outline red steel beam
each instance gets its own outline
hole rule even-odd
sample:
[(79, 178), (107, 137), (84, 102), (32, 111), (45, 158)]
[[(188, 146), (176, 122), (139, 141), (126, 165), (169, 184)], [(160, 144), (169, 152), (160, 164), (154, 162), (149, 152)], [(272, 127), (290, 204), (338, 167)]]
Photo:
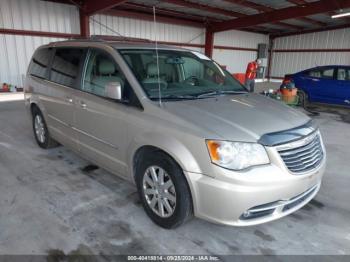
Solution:
[(202, 4), (190, 2), (182, 0), (164, 0), (161, 2), (166, 2), (172, 4), (184, 7), (196, 9), (213, 13), (220, 14), (227, 16), (234, 17), (244, 17), (245, 15), (241, 13), (227, 10)]
[(320, 1), (308, 3), (302, 6), (297, 6), (289, 7), (260, 14), (246, 16), (228, 21), (213, 24), (215, 32), (224, 31), (234, 29), (239, 29), (239, 28), (252, 26), (260, 24), (275, 22), (283, 20), (291, 19), (321, 13), (323, 13), (336, 10), (340, 8), (346, 8), (350, 7), (350, 0), (339, 0), (335, 1), (325, 0), (320, 0)]
[(207, 27), (206, 29), (205, 40), (205, 55), (211, 58), (213, 54), (214, 44), (214, 34), (211, 28)]
[[(289, 2), (296, 5), (300, 5), (302, 6), (308, 3), (304, 0), (286, 0)], [(320, 26), (328, 26), (326, 25), (328, 24), (324, 23), (311, 19), (313, 22), (317, 22), (316, 24)], [(350, 23), (350, 18), (348, 17), (344, 17), (340, 18), (340, 19), (344, 20), (349, 23)], [(335, 11), (331, 11), (327, 13), (330, 15), (331, 16), (337, 14)], [(307, 18), (305, 17), (302, 19), (307, 19), (307, 20), (311, 18)]]
[(89, 20), (89, 16), (85, 14), (82, 10), (82, 9), (79, 10), (80, 28), (80, 34), (82, 37), (86, 37), (86, 38), (90, 37), (90, 31)]
[[(144, 20), (149, 21), (153, 21), (153, 15), (150, 11), (144, 12), (129, 10), (122, 10), (118, 9), (112, 9), (102, 12), (104, 14), (114, 16), (118, 16), (136, 19)], [(205, 22), (201, 21), (179, 18), (177, 16), (171, 17), (162, 12), (156, 12), (158, 13), (157, 17), (157, 21), (166, 23), (175, 24), (179, 24), (189, 26), (202, 28), (206, 26)], [(276, 31), (269, 28), (261, 27), (256, 25), (257, 32), (266, 34), (269, 33), (277, 33)], [(254, 30), (250, 28), (243, 28), (240, 30), (251, 32)], [(209, 24), (216, 21), (209, 20), (208, 22)], [(158, 8), (155, 10), (160, 10)], [(166, 9), (162, 9), (162, 11), (164, 10)]]
[[(121, 10), (112, 9), (102, 12), (103, 13), (108, 15), (117, 16), (131, 18), (144, 20), (149, 21), (153, 21), (153, 14), (142, 13), (138, 12), (134, 12)], [(191, 20), (175, 18), (167, 16), (159, 15), (157, 15), (157, 21), (160, 22), (172, 24), (179, 24), (189, 26), (202, 28), (206, 26), (201, 22)]]
[(0, 28), (0, 34), (18, 35), (27, 36), (35, 36), (44, 37), (63, 38), (80, 38), (82, 37), (78, 34), (61, 33), (53, 32), (40, 31), (24, 30), (10, 29)]
[[(159, 15), (159, 14), (176, 18), (186, 19), (201, 22), (209, 22), (207, 23), (214, 22), (218, 22), (223, 21), (222, 19), (210, 18), (203, 16), (188, 14), (181, 12), (156, 7), (156, 14)], [(143, 12), (152, 13), (153, 15), (153, 10), (152, 6), (140, 4), (132, 3), (126, 3), (119, 6), (118, 5), (118, 10), (133, 11), (139, 11)]]
[(85, 0), (83, 4), (83, 9), (86, 15), (90, 16), (99, 12), (101, 12), (110, 9), (119, 5), (126, 2), (128, 0)]
[[(224, 0), (224, 1), (238, 5), (251, 8), (259, 11), (268, 12), (276, 10), (276, 9), (271, 7), (256, 3), (248, 1), (236, 0)], [(326, 23), (321, 22), (310, 18), (303, 17), (299, 18), (296, 18), (301, 21), (310, 23), (315, 24), (321, 26), (326, 26)], [(279, 22), (280, 25), (289, 27), (290, 24), (282, 22)]]
[[(302, 20), (306, 22), (307, 22), (320, 26), (327, 26), (327, 24), (310, 18), (304, 17), (299, 19)], [(296, 5), (300, 5), (302, 6), (308, 3), (309, 2), (307, 2), (303, 0), (286, 0), (289, 2)]]
[[(194, 3), (182, 0), (163, 0), (163, 2), (165, 2), (176, 5), (184, 7), (191, 8), (195, 9), (223, 15), (238, 18), (247, 16), (245, 14), (233, 11), (231, 11), (202, 4)], [(302, 27), (281, 22), (276, 22), (278, 25), (295, 29), (300, 30), (305, 28)]]

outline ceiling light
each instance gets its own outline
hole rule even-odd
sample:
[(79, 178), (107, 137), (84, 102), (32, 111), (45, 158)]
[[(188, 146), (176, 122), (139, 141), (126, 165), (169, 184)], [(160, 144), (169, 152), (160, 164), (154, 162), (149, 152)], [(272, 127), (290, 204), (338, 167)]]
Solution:
[(348, 13), (341, 13), (334, 15), (330, 16), (334, 19), (335, 18), (345, 17), (346, 16), (350, 16), (350, 12), (346, 12)]

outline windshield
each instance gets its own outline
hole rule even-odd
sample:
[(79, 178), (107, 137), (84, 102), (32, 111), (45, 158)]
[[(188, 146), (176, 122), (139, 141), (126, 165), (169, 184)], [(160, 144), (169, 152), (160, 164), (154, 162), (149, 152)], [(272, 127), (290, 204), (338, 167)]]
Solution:
[(128, 64), (149, 98), (155, 100), (159, 100), (159, 87), (160, 87), (162, 99), (195, 99), (227, 94), (237, 94), (248, 91), (242, 85), (216, 63), (200, 53), (196, 52), (186, 51), (158, 50), (159, 74), (158, 79), (158, 72), (156, 50), (119, 50), (120, 53)]

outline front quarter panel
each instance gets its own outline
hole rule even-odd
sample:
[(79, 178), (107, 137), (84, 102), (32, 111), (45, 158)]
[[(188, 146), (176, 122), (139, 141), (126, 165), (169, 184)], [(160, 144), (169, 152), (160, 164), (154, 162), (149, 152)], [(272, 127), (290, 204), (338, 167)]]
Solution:
[[(129, 156), (128, 163), (130, 176), (133, 178), (134, 173), (133, 166), (134, 157), (137, 151), (141, 148), (145, 146), (152, 146), (160, 149), (170, 155), (180, 166), (182, 170), (187, 171), (191, 170), (192, 173), (204, 173), (200, 165), (197, 160), (198, 159), (190, 149), (191, 148), (197, 148), (198, 152), (208, 154), (205, 145), (205, 140), (194, 137), (190, 138), (181, 137), (181, 141), (174, 135), (161, 132), (155, 132), (149, 131), (140, 133), (133, 139), (129, 146), (127, 155)], [(208, 163), (210, 163), (209, 156), (208, 157)], [(200, 145), (203, 144), (203, 145), (200, 149)]]

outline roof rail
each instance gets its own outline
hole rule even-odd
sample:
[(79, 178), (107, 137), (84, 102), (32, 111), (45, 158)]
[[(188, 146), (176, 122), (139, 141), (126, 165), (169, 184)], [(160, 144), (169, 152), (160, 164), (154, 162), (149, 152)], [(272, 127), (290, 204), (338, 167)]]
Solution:
[[(93, 35), (89, 37), (74, 37), (67, 40), (61, 42), (72, 42), (76, 41), (87, 42), (128, 42), (147, 43), (152, 43), (153, 41), (148, 39), (129, 37), (119, 36), (103, 35)], [(49, 43), (52, 44), (56, 42), (54, 42)]]
[(124, 36), (120, 36), (102, 35), (92, 35), (90, 38), (90, 39), (95, 40), (106, 41), (131, 42), (140, 42), (144, 43), (147, 42), (151, 43), (152, 41), (148, 39), (140, 38), (128, 37)]

